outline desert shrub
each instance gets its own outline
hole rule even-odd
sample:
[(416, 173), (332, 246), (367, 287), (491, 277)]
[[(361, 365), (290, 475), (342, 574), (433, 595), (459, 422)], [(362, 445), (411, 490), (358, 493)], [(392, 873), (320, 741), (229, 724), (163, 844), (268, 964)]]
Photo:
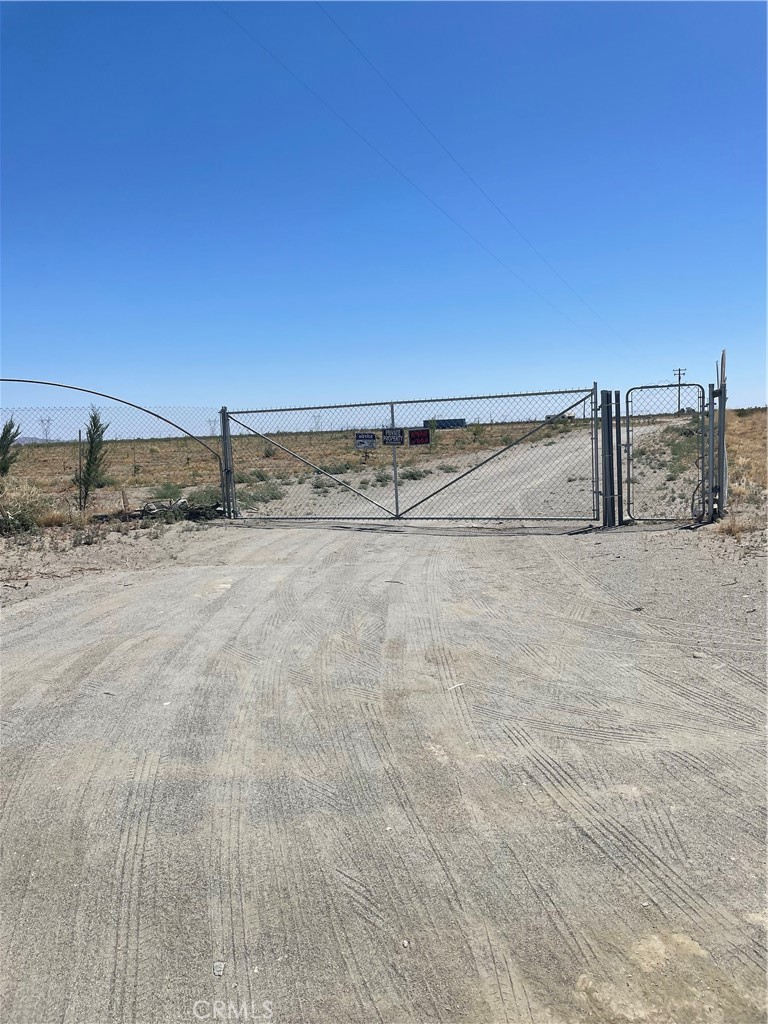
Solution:
[(321, 464), (320, 468), (326, 473), (337, 476), (346, 473), (351, 467), (351, 463), (344, 461), (335, 461), (325, 464)]
[(382, 469), (376, 471), (374, 479), (375, 483), (382, 486), (391, 482), (392, 478), (391, 473)]
[(244, 507), (248, 507), (284, 498), (284, 492), (276, 482), (266, 482), (249, 489), (238, 491), (237, 495), (239, 504)]
[(265, 471), (259, 468), (255, 468), (250, 470), (239, 470), (234, 473), (234, 482), (237, 484), (244, 484), (256, 482), (262, 482), (269, 479), (269, 474)]
[(181, 497), (182, 490), (179, 485), (169, 482), (165, 482), (154, 489), (153, 496), (159, 499), (176, 500)]
[(20, 427), (16, 425), (11, 416), (3, 425), (0, 435), (0, 477), (7, 476), (11, 467), (19, 456), (19, 448), (16, 442), (20, 432)]
[(277, 453), (277, 447), (271, 444), (266, 444), (263, 449), (263, 456), (266, 458), (273, 458)]
[(766, 410), (764, 406), (762, 407), (756, 407), (737, 408), (733, 410), (737, 418), (745, 418), (758, 413), (765, 415)]
[(458, 469), (456, 466), (448, 464), (440, 464), (438, 467), (439, 470), (445, 473), (454, 473), (458, 471)]
[(399, 473), (399, 478), (403, 480), (418, 480), (423, 478), (431, 473), (431, 470), (412, 467), (403, 468)]
[(206, 487), (201, 488), (191, 491), (187, 496), (188, 504), (197, 506), (218, 505), (221, 500), (221, 493), (218, 487), (211, 485)]

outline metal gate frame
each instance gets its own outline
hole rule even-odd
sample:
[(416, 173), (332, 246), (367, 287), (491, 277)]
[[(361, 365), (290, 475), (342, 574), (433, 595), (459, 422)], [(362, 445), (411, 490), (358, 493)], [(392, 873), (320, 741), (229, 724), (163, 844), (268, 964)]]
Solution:
[[(277, 515), (263, 517), (275, 521), (303, 521), (315, 519), (330, 521), (353, 521), (361, 519), (413, 519), (459, 521), (466, 520), (491, 521), (597, 521), (600, 515), (599, 432), (599, 414), (596, 384), (590, 388), (572, 389), (452, 398), (416, 399), (393, 402), (373, 402), (272, 409), (236, 410), (220, 409), (223, 459), (222, 505), (228, 518), (240, 518), (235, 482), (230, 424), (233, 423), (288, 454), (313, 470), (354, 493), (381, 511), (383, 515), (363, 517), (352, 515), (334, 516), (315, 514), (292, 516)], [(558, 412), (547, 417), (524, 434), (404, 509), (400, 508), (396, 446), (392, 446), (392, 456), (395, 508), (389, 508), (281, 443), (278, 439), (255, 429), (238, 417), (258, 414), (368, 408), (389, 406), (391, 426), (395, 427), (395, 406), (402, 406), (495, 399), (533, 397), (550, 395), (579, 395), (577, 399)], [(506, 516), (502, 515), (478, 516), (414, 516), (413, 510), (489, 463), (586, 402), (590, 402), (590, 429), (592, 492), (592, 516)]]
[(701, 495), (700, 512), (695, 516), (691, 506), (691, 515), (685, 516), (635, 515), (633, 489), (634, 431), (632, 404), (635, 391), (659, 391), (680, 390), (681, 384), (642, 384), (629, 388), (625, 396), (627, 440), (625, 447), (627, 455), (627, 518), (635, 522), (683, 522), (688, 519), (703, 520), (711, 515), (712, 484), (708, 484), (708, 471), (712, 475), (714, 464), (711, 455), (714, 449), (712, 442), (712, 430), (714, 425), (711, 408), (708, 420), (710, 443), (707, 442), (708, 431), (705, 426), (707, 409), (705, 398), (705, 390), (701, 384), (689, 383), (681, 386), (697, 389), (698, 395), (699, 438), (698, 453), (698, 482), (691, 497), (691, 504), (697, 492)]

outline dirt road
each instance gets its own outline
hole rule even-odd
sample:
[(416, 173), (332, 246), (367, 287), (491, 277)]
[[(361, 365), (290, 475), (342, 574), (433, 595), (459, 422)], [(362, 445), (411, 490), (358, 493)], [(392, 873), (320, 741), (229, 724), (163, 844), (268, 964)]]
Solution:
[(739, 1024), (764, 1020), (763, 609), (758, 562), (729, 561), (699, 534), (675, 531), (502, 536), (476, 530), (361, 528), (224, 528), (174, 537), (164, 565), (77, 575), (7, 609), (3, 663), (5, 828), (2, 895), (4, 1022), (18, 1024), (270, 1019), (285, 1024), (626, 1022)]

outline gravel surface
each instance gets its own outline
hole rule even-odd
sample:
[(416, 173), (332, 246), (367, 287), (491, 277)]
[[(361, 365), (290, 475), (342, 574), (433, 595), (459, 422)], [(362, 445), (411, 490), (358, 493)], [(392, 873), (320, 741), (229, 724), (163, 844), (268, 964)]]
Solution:
[(3, 1022), (22, 1024), (268, 1019), (289, 1024), (392, 1022), (575, 1024), (582, 1021), (743, 1024), (764, 1020), (765, 922), (764, 744), (765, 558), (707, 528), (561, 532), (532, 528), (349, 525), (332, 527), (242, 525), (129, 533), (67, 551), (5, 548), (3, 688)]

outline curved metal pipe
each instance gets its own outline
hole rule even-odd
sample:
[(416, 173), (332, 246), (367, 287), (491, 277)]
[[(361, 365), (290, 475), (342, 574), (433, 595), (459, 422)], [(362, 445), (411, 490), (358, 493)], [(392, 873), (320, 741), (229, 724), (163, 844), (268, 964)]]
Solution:
[(52, 386), (77, 391), (94, 395), (132, 407), (148, 414), (166, 423), (194, 440), (205, 448), (217, 459), (220, 469), (222, 465), (220, 454), (199, 438), (167, 418), (151, 410), (124, 399), (90, 389), (54, 382), (37, 380), (10, 378), (0, 378), (0, 382), (25, 383), (46, 386)]

